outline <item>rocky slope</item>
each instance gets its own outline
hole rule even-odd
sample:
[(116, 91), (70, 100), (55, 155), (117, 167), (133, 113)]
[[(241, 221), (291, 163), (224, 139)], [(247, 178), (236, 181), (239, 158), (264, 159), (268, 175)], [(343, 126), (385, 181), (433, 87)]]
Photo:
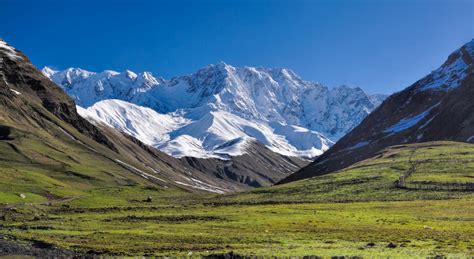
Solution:
[(340, 140), (328, 151), (311, 164), (282, 181), (284, 183), (340, 170), (362, 160), (377, 155), (383, 148), (399, 144), (446, 140), (474, 143), (474, 39), (451, 54), (442, 66), (404, 90), (389, 97), (358, 126)]
[[(345, 86), (329, 88), (317, 83), (304, 81), (289, 69), (272, 69), (248, 67), (236, 68), (224, 63), (210, 65), (190, 75), (177, 77), (167, 80), (156, 78), (147, 72), (136, 74), (130, 71), (120, 73), (112, 71), (95, 73), (75, 68), (57, 72), (49, 68), (43, 69), (43, 73), (59, 85), (74, 98), (79, 105), (86, 107), (89, 114), (127, 133), (176, 157), (190, 156), (200, 158), (219, 157), (246, 153), (244, 149), (240, 149), (242, 141), (256, 139), (273, 151), (286, 156), (311, 157), (319, 156), (337, 140), (356, 125), (384, 99), (383, 95), (369, 96), (359, 88)], [(228, 148), (224, 155), (222, 150), (215, 150), (220, 146), (228, 146), (229, 142), (237, 144), (233, 149)], [(111, 101), (107, 99), (119, 99), (130, 103)], [(140, 121), (142, 116), (151, 120)], [(153, 116), (151, 110), (142, 107), (150, 108), (156, 112)], [(150, 126), (157, 130), (145, 129)]]

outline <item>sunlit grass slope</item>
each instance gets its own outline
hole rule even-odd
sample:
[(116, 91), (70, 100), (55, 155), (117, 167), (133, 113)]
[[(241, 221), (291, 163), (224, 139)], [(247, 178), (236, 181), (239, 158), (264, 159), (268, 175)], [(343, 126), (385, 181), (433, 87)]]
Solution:
[[(474, 169), (474, 144), (451, 142), (428, 142), (424, 143), (396, 146), (388, 148), (375, 157), (361, 162), (338, 172), (269, 188), (257, 189), (248, 193), (228, 196), (221, 200), (225, 202), (238, 203), (305, 202), (339, 202), (362, 201), (406, 200), (429, 199), (445, 199), (450, 198), (473, 197)], [(398, 184), (401, 177), (405, 177), (403, 184)]]

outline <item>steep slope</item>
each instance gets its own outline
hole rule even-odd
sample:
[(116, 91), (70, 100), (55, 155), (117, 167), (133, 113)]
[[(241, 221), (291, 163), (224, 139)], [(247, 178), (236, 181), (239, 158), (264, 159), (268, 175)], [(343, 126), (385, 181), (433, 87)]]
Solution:
[[(272, 150), (283, 155), (305, 157), (314, 157), (321, 154), (339, 138), (356, 125), (382, 101), (383, 95), (369, 96), (360, 89), (346, 86), (329, 88), (317, 83), (304, 81), (289, 69), (271, 69), (247, 67), (236, 68), (224, 63), (210, 65), (191, 75), (176, 77), (168, 81), (154, 78), (147, 72), (137, 75), (130, 71), (121, 73), (110, 71), (95, 73), (73, 68), (58, 72), (45, 67), (43, 73), (60, 85), (81, 105), (87, 108), (93, 114), (97, 114), (109, 123), (147, 143), (153, 145), (174, 156), (191, 156), (201, 158), (220, 156), (213, 149), (237, 138), (255, 138)], [(166, 129), (150, 133), (122, 124), (129, 121), (137, 122), (137, 117), (130, 113), (123, 112), (124, 103), (102, 101), (97, 103), (97, 100), (118, 99), (152, 109), (162, 115), (154, 116), (181, 122), (182, 130), (176, 122), (165, 126)], [(193, 135), (187, 134), (189, 129), (197, 130)], [(219, 132), (219, 127), (225, 127), (225, 132)], [(245, 151), (234, 148), (240, 155)], [(192, 152), (185, 152), (190, 146), (197, 147), (191, 148)], [(274, 135), (265, 140), (264, 135)], [(150, 111), (142, 111), (147, 117)], [(232, 139), (226, 133), (232, 132)], [(132, 109), (138, 110), (131, 105), (127, 105)], [(109, 115), (106, 110), (113, 111)], [(143, 126), (149, 122), (142, 122)]]
[(406, 89), (389, 97), (383, 104), (372, 113), (358, 126), (339, 141), (327, 152), (307, 167), (283, 180), (283, 183), (337, 171), (355, 163), (373, 156), (386, 147), (399, 144), (423, 142), (441, 140), (448, 140), (474, 143), (474, 67), (473, 63), (474, 55), (474, 39), (451, 54), (442, 66)]

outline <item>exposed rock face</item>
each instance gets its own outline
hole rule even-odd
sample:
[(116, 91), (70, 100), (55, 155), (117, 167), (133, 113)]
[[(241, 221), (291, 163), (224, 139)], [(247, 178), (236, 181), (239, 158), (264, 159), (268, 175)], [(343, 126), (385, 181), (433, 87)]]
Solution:
[(328, 151), (311, 164), (294, 174), (283, 180), (282, 183), (293, 181), (336, 171), (373, 156), (386, 147), (399, 144), (423, 142), (441, 140), (450, 140), (474, 143), (474, 39), (451, 54), (442, 66), (403, 91), (394, 94), (385, 100), (382, 105), (373, 112), (356, 127), (339, 141)]

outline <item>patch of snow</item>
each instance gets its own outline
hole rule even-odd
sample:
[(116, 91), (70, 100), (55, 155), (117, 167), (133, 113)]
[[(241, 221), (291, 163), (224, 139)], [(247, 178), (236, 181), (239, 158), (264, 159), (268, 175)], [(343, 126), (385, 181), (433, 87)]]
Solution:
[(154, 176), (143, 171), (129, 164), (117, 159), (114, 160), (128, 169), (129, 169), (138, 175), (148, 180), (150, 180), (150, 178), (156, 180), (167, 183), (166, 182), (166, 181), (156, 176)]
[(249, 147), (249, 143), (255, 139), (251, 138), (244, 136), (246, 137), (239, 137), (235, 139), (226, 142), (216, 147), (212, 152), (218, 155), (222, 158), (226, 155), (234, 157), (243, 155), (248, 147)]
[(417, 115), (408, 118), (404, 118), (394, 125), (384, 130), (384, 132), (389, 133), (398, 133), (402, 131), (406, 130), (416, 125), (428, 115), (433, 108), (437, 107), (440, 103), (438, 103), (423, 112)]
[(76, 138), (62, 128), (60, 127), (57, 128), (62, 132), (68, 137), (73, 140), (76, 140)]
[(418, 128), (423, 129), (424, 128), (431, 123), (431, 121), (439, 114), (437, 114), (435, 115), (428, 120), (421, 126)]
[[(198, 189), (206, 191), (215, 193), (222, 194), (226, 193), (226, 191), (218, 187), (206, 184), (202, 182), (201, 183), (197, 182), (196, 182), (193, 184), (189, 184), (179, 181), (175, 181), (175, 183), (185, 186), (191, 187), (195, 189)], [(202, 183), (204, 184), (201, 184)]]
[(18, 55), (15, 49), (7, 44), (5, 41), (1, 40), (0, 41), (0, 51), (1, 51), (8, 56), (7, 57), (13, 60), (22, 60), (22, 57)]
[(79, 114), (86, 118), (91, 118), (117, 129), (138, 139), (146, 144), (156, 146), (170, 140), (170, 132), (190, 123), (190, 121), (180, 116), (175, 116), (172, 114), (160, 114), (149, 108), (143, 107), (119, 100), (106, 100), (97, 103), (86, 109), (78, 109)]
[(14, 92), (13, 93), (17, 95), (21, 95), (21, 92), (15, 90), (10, 88), (10, 91)]

